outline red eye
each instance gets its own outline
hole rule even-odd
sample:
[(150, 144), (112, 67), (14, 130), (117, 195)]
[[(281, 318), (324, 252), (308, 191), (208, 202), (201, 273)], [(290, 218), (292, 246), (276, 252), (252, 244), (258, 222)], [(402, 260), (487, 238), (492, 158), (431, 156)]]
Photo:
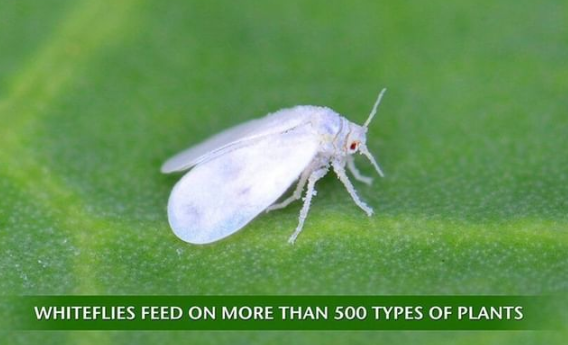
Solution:
[(357, 149), (358, 143), (356, 142), (352, 142), (350, 145), (350, 150), (353, 151)]

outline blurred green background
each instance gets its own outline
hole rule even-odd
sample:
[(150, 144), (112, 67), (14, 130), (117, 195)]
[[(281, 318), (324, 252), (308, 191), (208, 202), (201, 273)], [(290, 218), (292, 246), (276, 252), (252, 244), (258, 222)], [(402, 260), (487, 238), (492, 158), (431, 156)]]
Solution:
[[(563, 1), (487, 1), (452, 3), (445, 1), (165, 1), (40, 1), (1, 1), (0, 7), (0, 290), (2, 294), (562, 294), (568, 292), (568, 25), (568, 4)], [(375, 208), (376, 215), (369, 219), (353, 202), (332, 173), (322, 181), (302, 234), (294, 247), (285, 242), (296, 226), (300, 203), (259, 217), (238, 234), (214, 245), (200, 247), (186, 244), (173, 235), (167, 223), (166, 204), (169, 192), (179, 177), (159, 174), (160, 163), (174, 153), (228, 127), (284, 107), (300, 104), (327, 105), (358, 124), (364, 122), (379, 89), (389, 88), (368, 136), (368, 143), (388, 176), (369, 186), (355, 184), (362, 198)], [(489, 344), (561, 343), (566, 334), (539, 332), (132, 332), (10, 333), (1, 334), (13, 343), (176, 343), (183, 341), (210, 343), (334, 343)], [(359, 166), (369, 175), (375, 172), (361, 159)]]

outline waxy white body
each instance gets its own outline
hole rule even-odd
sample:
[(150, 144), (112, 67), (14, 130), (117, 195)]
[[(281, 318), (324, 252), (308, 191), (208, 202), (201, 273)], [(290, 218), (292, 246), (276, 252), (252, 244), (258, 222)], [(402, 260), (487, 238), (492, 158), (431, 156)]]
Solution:
[[(284, 207), (293, 201), (301, 198), (303, 189), (307, 186), (298, 226), (289, 240), (292, 244), (302, 229), (312, 198), (315, 194), (315, 182), (325, 175), (331, 166), (345, 186), (356, 204), (370, 216), (373, 210), (359, 199), (345, 172), (346, 165), (357, 180), (370, 184), (371, 179), (361, 175), (354, 165), (352, 154), (359, 152), (368, 158), (382, 177), (381, 171), (365, 145), (367, 128), (385, 91), (382, 90), (365, 125), (361, 126), (352, 123), (329, 108), (314, 106), (298, 106), (277, 111), (260, 119), (250, 121), (224, 131), (203, 142), (176, 155), (164, 163), (160, 171), (166, 173), (182, 171), (192, 168), (173, 188), (168, 203), (168, 214), (170, 226), (179, 238), (192, 244), (205, 244), (220, 240), (238, 231), (263, 211), (267, 211)], [(299, 182), (293, 195), (279, 204), (274, 204), (298, 178)]]

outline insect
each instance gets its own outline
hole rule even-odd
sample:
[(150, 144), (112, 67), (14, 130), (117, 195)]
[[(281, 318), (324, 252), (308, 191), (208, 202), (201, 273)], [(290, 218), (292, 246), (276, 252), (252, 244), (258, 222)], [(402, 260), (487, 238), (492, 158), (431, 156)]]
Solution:
[[(345, 171), (346, 166), (355, 179), (369, 185), (373, 179), (361, 174), (355, 165), (353, 155), (358, 152), (367, 158), (380, 176), (385, 176), (366, 146), (366, 133), (386, 89), (382, 89), (363, 127), (353, 123), (327, 107), (311, 106), (297, 106), (272, 113), (262, 118), (250, 121), (226, 130), (199, 144), (177, 154), (165, 162), (161, 168), (162, 173), (180, 172), (192, 168), (174, 187), (168, 200), (168, 215), (170, 226), (179, 238), (192, 244), (205, 244), (220, 240), (238, 231), (263, 211), (270, 211), (283, 208), (302, 197), (302, 191), (306, 188), (298, 224), (288, 242), (293, 243), (302, 230), (312, 199), (316, 194), (315, 185), (331, 168), (345, 187), (353, 200), (370, 217), (374, 211), (359, 198)], [(291, 196), (279, 203), (275, 203), (297, 179), (297, 186)]]

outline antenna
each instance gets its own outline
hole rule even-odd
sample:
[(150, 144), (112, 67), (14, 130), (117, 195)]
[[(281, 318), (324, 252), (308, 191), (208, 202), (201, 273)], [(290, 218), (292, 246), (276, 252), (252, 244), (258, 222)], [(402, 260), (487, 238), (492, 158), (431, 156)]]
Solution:
[(385, 88), (383, 88), (379, 94), (377, 99), (368, 118), (364, 124), (363, 127), (367, 128), (370, 123), (375, 115), (377, 111), (377, 109), (380, 103), (383, 96), (387, 89)]
[(382, 170), (376, 161), (373, 156), (369, 151), (365, 145), (360, 145), (359, 149), (360, 153), (367, 157), (367, 158), (371, 163), (381, 178), (385, 176)]

